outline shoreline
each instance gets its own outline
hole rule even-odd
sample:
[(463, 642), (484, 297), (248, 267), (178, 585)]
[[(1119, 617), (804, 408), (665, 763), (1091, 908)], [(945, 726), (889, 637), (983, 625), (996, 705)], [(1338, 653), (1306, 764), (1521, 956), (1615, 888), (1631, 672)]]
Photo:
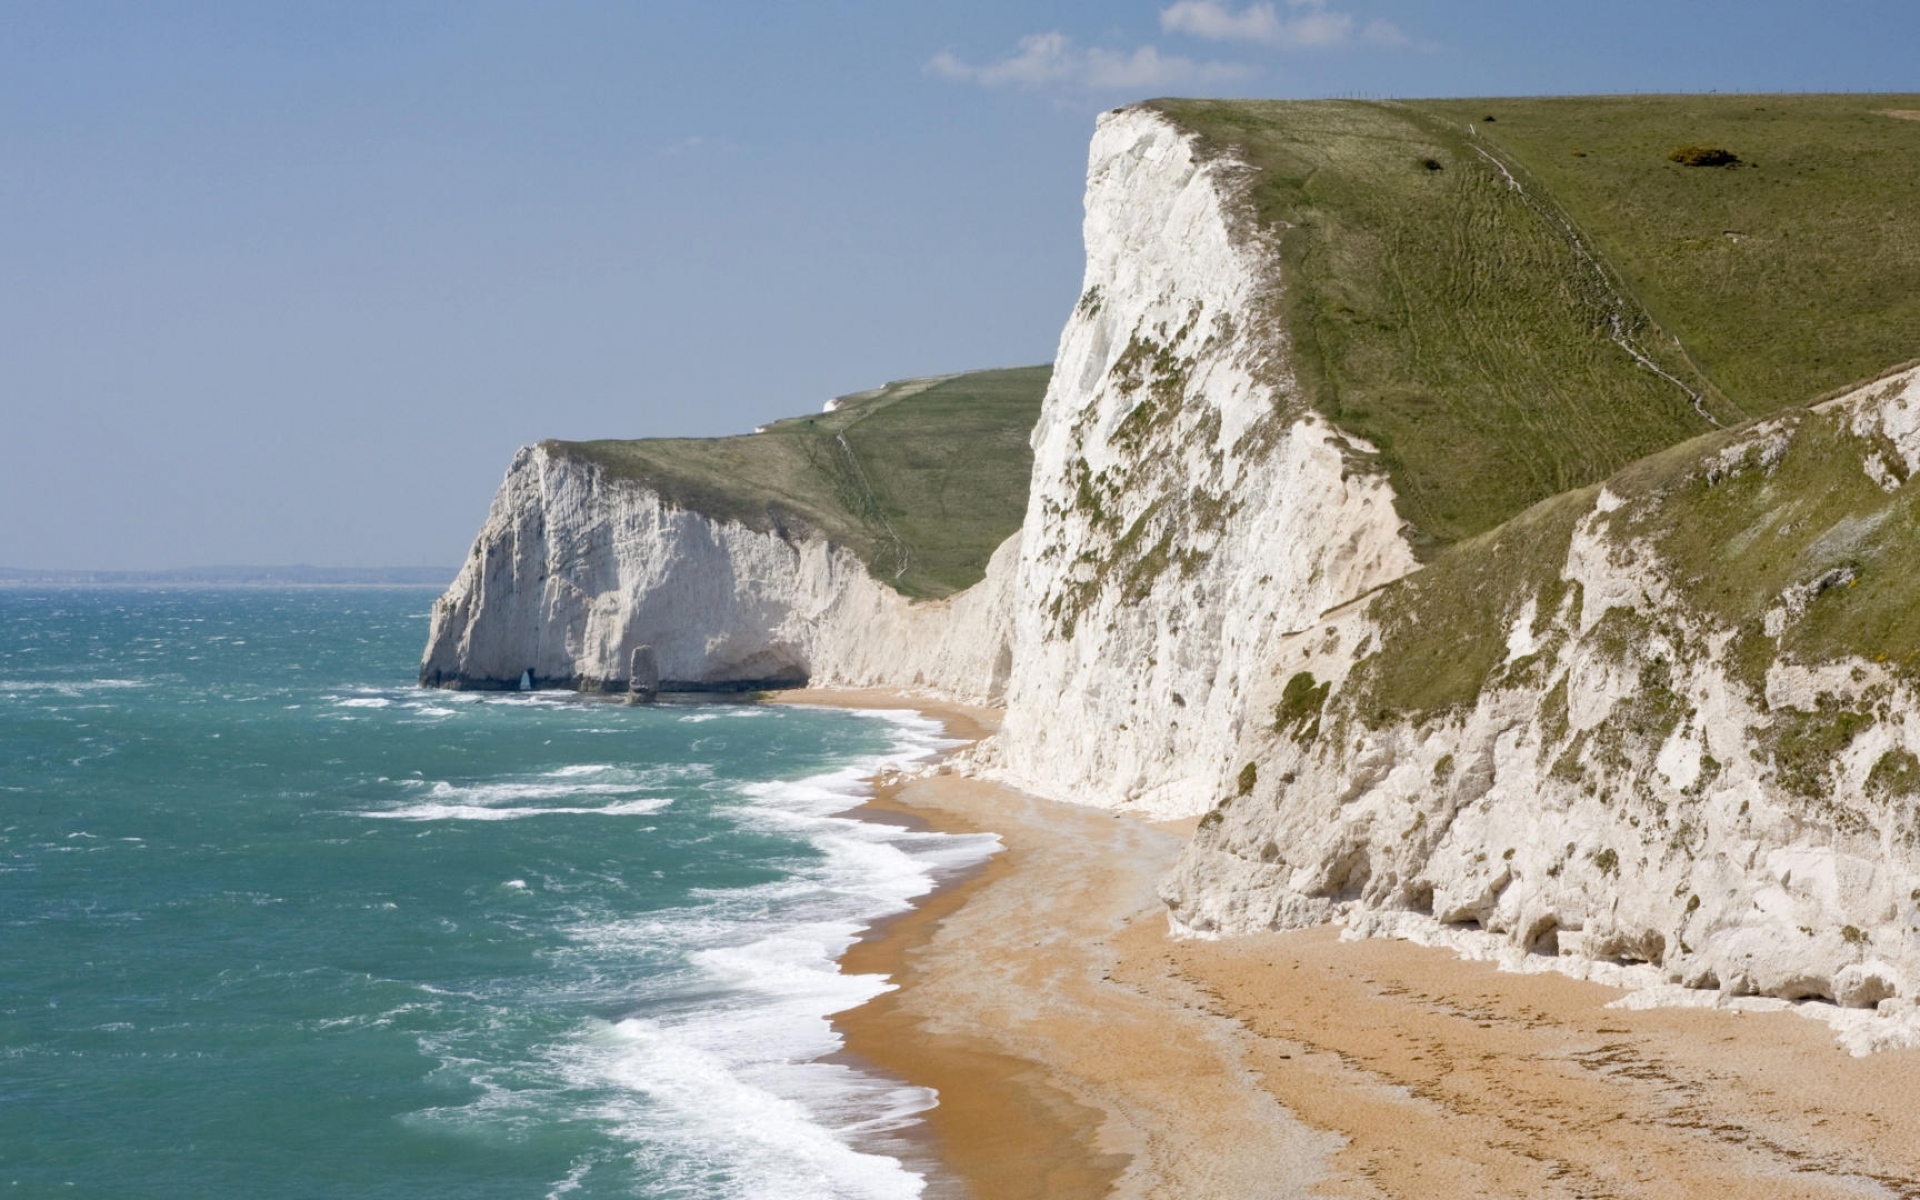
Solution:
[[(849, 1053), (889, 1074), (935, 1089), (940, 1102), (921, 1117), (958, 1191), (930, 1185), (928, 1196), (961, 1195), (986, 1200), (1089, 1200), (1109, 1196), (1304, 1197), (1331, 1143), (1286, 1114), (1246, 1069), (1235, 1025), (1200, 1009), (1189, 985), (1171, 976), (1157, 956), (1132, 963), (1120, 948), (1136, 931), (1165, 940), (1155, 888), (1190, 833), (1193, 822), (1150, 823), (1092, 808), (1043, 800), (985, 780), (950, 772), (875, 781), (875, 814), (905, 813), (943, 831), (996, 833), (1004, 848), (974, 872), (946, 883), (909, 912), (876, 926), (842, 957), (843, 969), (887, 974), (897, 986), (877, 999), (834, 1017)], [(778, 702), (913, 710), (944, 722), (952, 735), (971, 741), (995, 729), (997, 712), (894, 693), (808, 690), (781, 695)]]
[[(1169, 826), (1033, 797), (955, 772), (875, 781), (875, 799), (850, 814), (956, 832), (995, 832), (1006, 848), (866, 933), (841, 959), (843, 970), (888, 974), (896, 989), (833, 1019), (851, 1056), (940, 1095), (922, 1119), (934, 1153), (958, 1183), (929, 1182), (929, 1198), (1251, 1197), (1616, 1196), (1681, 1200), (1722, 1193), (1790, 1197), (1920, 1196), (1920, 1049), (1851, 1057), (1824, 1024), (1790, 1012), (1608, 1007), (1628, 992), (1554, 972), (1518, 974), (1438, 948), (1383, 937), (1344, 942), (1334, 926), (1216, 941), (1171, 939), (1155, 889), (1192, 823)], [(968, 738), (992, 731), (993, 711), (876, 691), (803, 691), (780, 702), (920, 711)]]
[[(831, 1019), (843, 1042), (842, 1057), (938, 1093), (938, 1104), (919, 1116), (924, 1141), (952, 1178), (928, 1180), (927, 1200), (963, 1200), (971, 1196), (1011, 1200), (1089, 1200), (1109, 1194), (1119, 1166), (1093, 1148), (1098, 1116), (1037, 1078), (1033, 1062), (1004, 1052), (988, 1039), (950, 1036), (923, 1037), (914, 1013), (900, 999), (923, 980), (919, 954), (944, 923), (984, 889), (1009, 878), (1016, 867), (1003, 837), (1002, 848), (985, 861), (942, 879), (909, 910), (873, 923), (838, 960), (844, 973), (884, 975), (895, 988)], [(801, 689), (767, 697), (767, 702), (811, 706), (909, 710), (941, 722), (948, 738), (965, 743), (941, 753), (943, 759), (978, 742), (998, 729), (998, 711), (870, 690)], [(844, 816), (931, 832), (953, 834), (999, 833), (956, 813), (910, 804), (901, 798), (908, 781), (885, 775), (870, 780), (871, 796)]]
[[(1091, 1150), (1098, 1115), (1077, 1105), (1035, 1077), (1033, 1063), (1003, 1052), (985, 1038), (922, 1037), (912, 1008), (901, 1003), (902, 994), (924, 983), (917, 955), (942, 925), (982, 890), (1008, 878), (1015, 868), (1004, 848), (984, 862), (943, 881), (910, 910), (875, 924), (840, 957), (843, 972), (885, 976), (896, 988), (833, 1018), (848, 1058), (938, 1093), (939, 1104), (919, 1116), (934, 1155), (955, 1180), (929, 1180), (928, 1200), (970, 1196), (1091, 1198), (1107, 1195), (1118, 1169)], [(875, 781), (875, 798), (847, 815), (869, 820), (903, 817), (934, 833), (992, 833), (945, 814), (934, 818), (898, 802), (900, 781)]]

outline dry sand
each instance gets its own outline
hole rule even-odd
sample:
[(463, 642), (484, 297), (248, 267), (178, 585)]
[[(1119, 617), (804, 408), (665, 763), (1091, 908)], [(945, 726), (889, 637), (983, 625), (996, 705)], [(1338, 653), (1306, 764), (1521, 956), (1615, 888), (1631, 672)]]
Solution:
[(1846, 1055), (1825, 1026), (1790, 1013), (1746, 1014), (1679, 1009), (1632, 1012), (1605, 1008), (1621, 991), (1556, 975), (1514, 975), (1401, 941), (1340, 942), (1337, 929), (1322, 929), (1220, 942), (1137, 942), (1137, 956), (1158, 956), (1254, 1034), (1251, 1064), (1287, 1109), (1311, 1124), (1347, 1135), (1325, 1194), (1346, 1196), (1755, 1197), (1920, 1196), (1920, 1052), (1900, 1051), (1857, 1060)]
[[(1214, 942), (1170, 940), (1154, 890), (1189, 831), (1038, 799), (951, 773), (887, 786), (872, 808), (878, 820), (908, 814), (937, 828), (992, 830), (1008, 846), (990, 865), (871, 935), (847, 955), (848, 969), (886, 972), (901, 988), (840, 1019), (852, 1054), (941, 1093), (928, 1122), (941, 1156), (977, 1198), (1136, 1196), (1203, 1200), (1316, 1195), (1363, 1197), (1920, 1197), (1920, 1050), (1849, 1058), (1824, 1025), (1789, 1014), (1607, 1010), (1620, 991), (1555, 975), (1512, 975), (1432, 949), (1386, 940), (1342, 943), (1333, 928)], [(791, 694), (789, 701), (915, 708), (946, 720), (956, 736), (979, 737), (997, 725), (994, 712), (867, 692)]]

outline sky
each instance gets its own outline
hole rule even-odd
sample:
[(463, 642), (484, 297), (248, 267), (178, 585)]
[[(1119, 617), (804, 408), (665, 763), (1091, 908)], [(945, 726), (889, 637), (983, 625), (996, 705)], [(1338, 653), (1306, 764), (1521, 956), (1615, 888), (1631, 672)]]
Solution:
[(322, 4), (0, 0), (0, 567), (142, 569), (214, 564), (449, 565), (460, 562), (515, 448), (543, 438), (729, 435), (893, 378), (1047, 361), (1080, 288), (1080, 197), (1087, 141), (1099, 111), (1153, 96), (1390, 97), (1656, 91), (1920, 91), (1920, 5), (1911, 0), (1741, 3), (1349, 0), (888, 3), (353, 1)]

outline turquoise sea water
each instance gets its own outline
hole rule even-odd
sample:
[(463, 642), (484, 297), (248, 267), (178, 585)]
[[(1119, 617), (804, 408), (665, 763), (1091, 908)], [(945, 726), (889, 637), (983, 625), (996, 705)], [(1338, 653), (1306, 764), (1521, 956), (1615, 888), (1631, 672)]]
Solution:
[(932, 1170), (903, 1135), (930, 1095), (824, 1058), (838, 1047), (826, 1016), (879, 992), (882, 980), (840, 975), (832, 961), (866, 922), (902, 909), (940, 874), (990, 853), (991, 840), (911, 832), (841, 818), (874, 768), (934, 750), (938, 728), (920, 717), (738, 705), (633, 707), (557, 694), (450, 694), (411, 687), (432, 594), (417, 590), (135, 591), (0, 591), (0, 1196), (384, 1198), (389, 1197), (907, 1197)]

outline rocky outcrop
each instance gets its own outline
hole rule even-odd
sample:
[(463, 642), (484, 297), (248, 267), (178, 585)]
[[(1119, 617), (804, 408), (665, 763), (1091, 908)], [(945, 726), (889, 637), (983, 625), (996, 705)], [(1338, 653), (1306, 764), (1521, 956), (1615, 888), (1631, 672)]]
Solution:
[(638, 483), (610, 477), (598, 466), (536, 446), (518, 452), (456, 582), (436, 605), (420, 682), (430, 686), (500, 690), (522, 685), (622, 692), (646, 688), (732, 690), (803, 684), (927, 689), (959, 699), (998, 704), (1010, 671), (1010, 593), (1018, 536), (995, 553), (986, 581), (948, 600), (911, 602), (875, 580), (854, 554), (802, 529), (757, 530), (675, 506)]
[(1002, 776), (1037, 793), (1173, 816), (1203, 812), (1220, 796), (1246, 711), (1245, 688), (1264, 677), (1272, 643), (1311, 624), (1321, 611), (1413, 569), (1390, 487), (1358, 454), (1366, 450), (1309, 409), (1299, 396), (1276, 308), (1284, 282), (1243, 198), (1248, 174), (1232, 161), (1198, 157), (1191, 137), (1155, 111), (1131, 109), (1103, 115), (1091, 147), (1085, 223), (1087, 266), (1082, 296), (1064, 332), (1034, 441), (1035, 467), (1018, 572), (1013, 671), (999, 751)]
[(1835, 402), (1681, 448), (1598, 487), (1557, 499), (1376, 597), (1335, 610), (1282, 643), (1249, 700), (1238, 793), (1208, 814), (1165, 893), (1179, 929), (1206, 935), (1298, 926), (1338, 918), (1358, 932), (1476, 931), (1534, 958), (1648, 964), (1675, 985), (1784, 999), (1821, 998), (1852, 1006), (1906, 1005), (1920, 979), (1920, 688), (1907, 628), (1920, 449), (1920, 371), (1908, 371)]

